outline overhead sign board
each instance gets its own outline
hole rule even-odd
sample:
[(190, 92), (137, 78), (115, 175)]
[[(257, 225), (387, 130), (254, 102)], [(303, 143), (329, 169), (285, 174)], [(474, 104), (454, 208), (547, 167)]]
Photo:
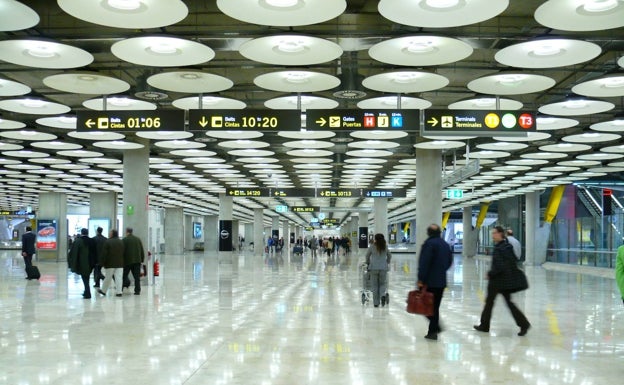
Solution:
[(450, 190), (446, 190), (446, 198), (449, 199), (461, 199), (464, 197), (464, 193), (463, 190), (459, 189), (448, 189)]
[(520, 136), (525, 135), (529, 132), (536, 131), (536, 122), (534, 113), (526, 111), (498, 111), (476, 110), (424, 110), (424, 124), (422, 132), (424, 134), (466, 135), (493, 136)]
[(312, 213), (321, 211), (319, 206), (291, 206), (291, 211), (295, 213)]
[(288, 212), (288, 206), (282, 205), (278, 205), (277, 207), (276, 205), (275, 211), (278, 213), (284, 213)]
[(189, 110), (189, 131), (222, 130), (249, 130), (274, 131), (301, 130), (301, 113), (297, 110), (244, 109), (231, 110)]
[(135, 132), (146, 131), (184, 131), (185, 119), (183, 110), (137, 110), (105, 111), (77, 110), (77, 132), (104, 131)]
[(328, 225), (335, 225), (339, 223), (339, 219), (337, 218), (327, 218), (323, 219), (323, 224)]
[(315, 190), (306, 188), (287, 188), (279, 189), (281, 188), (271, 189), (271, 196), (280, 198), (293, 197), (311, 197), (309, 198), (315, 197)]
[(394, 130), (417, 131), (419, 127), (419, 110), (374, 110), (352, 109), (334, 109), (330, 110), (306, 110), (306, 128), (313, 130), (376, 130), (380, 129), (385, 130)]
[(389, 198), (402, 198), (406, 197), (406, 189), (363, 189), (362, 192), (362, 197), (371, 198), (378, 198), (382, 197)]
[(333, 198), (339, 197), (348, 198), (357, 198), (361, 197), (361, 190), (357, 189), (331, 189), (323, 188), (318, 191), (318, 197)]
[(226, 196), (241, 197), (270, 197), (270, 189), (266, 188), (226, 188)]
[(310, 226), (306, 226), (308, 227), (304, 227), (304, 231), (314, 231), (314, 227)]

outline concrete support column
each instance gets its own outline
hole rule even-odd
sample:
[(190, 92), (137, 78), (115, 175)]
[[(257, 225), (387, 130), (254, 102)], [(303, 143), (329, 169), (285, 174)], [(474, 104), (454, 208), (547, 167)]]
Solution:
[(192, 215), (184, 215), (184, 219), (182, 231), (182, 236), (184, 240), (183, 251), (189, 251), (193, 250), (195, 240), (193, 238), (193, 219), (194, 219)]
[(282, 221), (282, 228), (284, 243), (283, 250), (284, 256), (289, 255), (290, 245), (290, 230), (289, 223), (287, 220), (283, 220), (285, 221)]
[(388, 228), (388, 198), (374, 198), (374, 233), (379, 233), (383, 234), (387, 241), (389, 241)]
[(205, 253), (212, 254), (217, 253), (218, 249), (218, 215), (208, 215), (204, 217), (204, 247)]
[[(123, 224), (125, 228), (132, 227), (134, 235), (141, 239), (145, 248), (148, 244), (149, 222), (148, 212), (149, 206), (149, 161), (150, 151), (149, 140), (142, 140), (140, 137), (135, 140), (144, 145), (142, 149), (128, 150), (124, 151), (123, 158)], [(120, 235), (125, 233), (125, 230), (121, 230)]]
[(182, 208), (166, 208), (165, 211), (164, 237), (165, 241), (165, 253), (168, 255), (180, 255), (184, 253), (185, 216)]
[(244, 234), (243, 251), (245, 250), (249, 250), (249, 246), (250, 242), (253, 242), (254, 238), (254, 223), (245, 223), (244, 228)]
[(538, 239), (539, 223), (540, 201), (539, 192), (530, 192), (525, 195), (526, 203), (526, 216), (525, 237), (526, 241), (525, 262), (528, 265), (539, 265), (544, 262), (537, 259), (537, 255)]
[(232, 237), (233, 229), (233, 197), (227, 195), (223, 193), (219, 195), (219, 228), (218, 232), (219, 254), (219, 263), (232, 264), (232, 249), (235, 243)]
[[(37, 211), (37, 220), (50, 220), (56, 222), (56, 237), (57, 246), (56, 250), (36, 250), (36, 256), (37, 260), (55, 260), (57, 261), (66, 260), (68, 247), (68, 235), (67, 231), (68, 227), (67, 214), (67, 199), (66, 194), (62, 193), (49, 192), (39, 194), (39, 205)], [(37, 233), (37, 228), (33, 228), (33, 232)]]
[[(109, 228), (104, 230), (103, 235), (108, 237), (110, 229), (118, 229), (117, 217), (118, 207), (117, 201), (118, 197), (116, 192), (104, 192), (100, 193), (90, 193), (90, 200), (89, 213), (90, 219), (106, 219), (109, 223)], [(97, 229), (89, 229), (90, 236), (95, 235)]]
[(477, 245), (478, 237), (479, 233), (477, 229), (473, 229), (472, 218), (472, 206), (464, 207), (462, 220), (463, 224), (462, 257), (474, 257), (477, 253)]
[(232, 235), (233, 249), (235, 249), (239, 254), (240, 252), (239, 238), (240, 236), (240, 222), (237, 220), (233, 220), (232, 223)]
[(254, 231), (253, 235), (254, 249), (254, 255), (259, 256), (263, 256), (264, 248), (265, 244), (263, 235), (264, 231), (263, 222), (263, 208), (254, 208), (254, 226), (253, 224)]
[(420, 251), (420, 247), (427, 238), (426, 229), (429, 224), (434, 223), (439, 225), (442, 217), (442, 200), (441, 193), (442, 189), (441, 164), (441, 150), (416, 149), (416, 168), (417, 172), (416, 191), (416, 234), (417, 258)]

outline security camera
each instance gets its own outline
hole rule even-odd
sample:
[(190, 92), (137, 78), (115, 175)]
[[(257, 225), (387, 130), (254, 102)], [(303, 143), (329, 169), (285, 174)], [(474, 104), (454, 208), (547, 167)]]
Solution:
[(268, 175), (267, 173), (268, 178), (272, 178), (272, 174), (270, 172)]

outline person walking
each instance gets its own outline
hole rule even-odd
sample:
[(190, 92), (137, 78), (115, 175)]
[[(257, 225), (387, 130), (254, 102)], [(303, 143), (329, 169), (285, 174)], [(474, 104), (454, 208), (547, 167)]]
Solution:
[(513, 230), (511, 229), (507, 229), (506, 232), (506, 238), (509, 243), (512, 246), (514, 255), (516, 258), (518, 262), (520, 262), (522, 257), (522, 250), (520, 241), (513, 236)]
[(317, 252), (319, 248), (319, 242), (318, 238), (314, 235), (310, 241), (311, 256), (313, 261), (315, 261), (317, 258)]
[(106, 277), (102, 273), (102, 251), (107, 238), (102, 234), (103, 228), (99, 226), (96, 230), (96, 235), (93, 239), (95, 247), (96, 258), (95, 259), (94, 274), (94, 287), (99, 289), (100, 285), (100, 281)]
[(116, 297), (122, 297), (122, 288), (124, 265), (124, 243), (119, 237), (118, 230), (112, 229), (110, 233), (110, 238), (106, 239), (102, 247), (101, 256), (101, 266), (107, 272), (102, 284), (102, 288), (98, 292), (100, 294), (105, 296), (113, 278), (115, 279)]
[(432, 293), (434, 297), (434, 315), (426, 317), (429, 319), (429, 325), (428, 332), (425, 338), (432, 340), (437, 340), (438, 333), (442, 332), (439, 311), (444, 291), (447, 285), (446, 271), (452, 266), (453, 260), (452, 252), (450, 247), (441, 236), (441, 229), (439, 225), (435, 224), (431, 224), (427, 229), (428, 238), (422, 245), (419, 257), (418, 278), (417, 286), (421, 289), (425, 286), (427, 291)]
[[(22, 243), (21, 254), (24, 260), (26, 271), (32, 266), (32, 260), (33, 256), (36, 252), (36, 235), (32, 232), (32, 228), (30, 226), (26, 227), (26, 232), (22, 236)], [(28, 276), (28, 270), (26, 279), (30, 279)]]
[(382, 306), (385, 306), (386, 302), (387, 280), (387, 273), (392, 256), (388, 249), (386, 241), (383, 234), (379, 233), (374, 235), (374, 242), (368, 249), (366, 255), (366, 263), (370, 272), (371, 286), (373, 294), (373, 301), (374, 307), (379, 307), (380, 301)]
[(69, 255), (69, 266), (72, 272), (79, 274), (82, 278), (84, 287), (83, 298), (87, 299), (91, 298), (89, 279), (95, 263), (95, 248), (92, 239), (88, 237), (88, 229), (83, 228), (80, 235), (75, 240), (72, 245)]
[(124, 254), (123, 255), (124, 261), (123, 282), (125, 287), (129, 287), (129, 274), (131, 271), (134, 279), (134, 295), (140, 295), (141, 290), (140, 275), (141, 265), (145, 259), (145, 255), (143, 246), (141, 240), (137, 237), (133, 235), (133, 229), (129, 227), (126, 230), (126, 235), (123, 239)]
[(618, 285), (623, 302), (624, 302), (624, 244), (618, 248), (617, 253), (615, 271), (616, 280)]
[(496, 226), (492, 231), (492, 238), (495, 244), (492, 259), (491, 268), (487, 275), (489, 280), (485, 305), (481, 315), (480, 324), (474, 326), (474, 329), (480, 332), (489, 332), (491, 317), (495, 299), (499, 293), (503, 296), (510, 311), (516, 323), (520, 329), (519, 336), (526, 335), (531, 325), (526, 317), (518, 307), (511, 301), (511, 294), (518, 291), (527, 289), (528, 285), (524, 273), (518, 268), (512, 245), (505, 238), (505, 230), (500, 226)]

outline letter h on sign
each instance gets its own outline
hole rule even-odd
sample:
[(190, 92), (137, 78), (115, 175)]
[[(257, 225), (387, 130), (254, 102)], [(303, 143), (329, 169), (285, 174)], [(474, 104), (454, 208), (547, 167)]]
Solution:
[(374, 116), (365, 116), (364, 119), (364, 127), (371, 128), (377, 127), (376, 126), (376, 120)]

